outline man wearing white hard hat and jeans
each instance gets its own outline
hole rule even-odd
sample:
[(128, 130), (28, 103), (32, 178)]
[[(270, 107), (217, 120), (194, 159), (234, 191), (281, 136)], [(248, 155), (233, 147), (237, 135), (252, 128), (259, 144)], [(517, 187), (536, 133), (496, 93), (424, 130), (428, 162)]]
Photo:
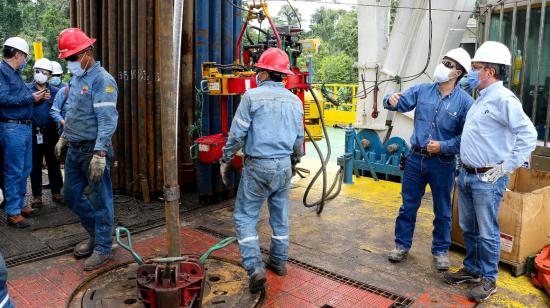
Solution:
[(8, 224), (20, 228), (28, 227), (30, 224), (26, 218), (31, 216), (35, 216), (36, 212), (29, 206), (25, 206), (25, 201), (27, 178), (30, 174), (32, 166), (32, 132), (31, 119), (33, 112), (33, 104), (43, 99), (47, 94), (46, 90), (32, 92), (22, 80), (21, 71), (26, 65), (29, 47), (24, 39), (17, 37), (13, 37), (6, 40), (2, 48), (3, 60), (0, 64), (0, 143), (2, 147), (4, 156), (5, 205), (5, 210)]
[(406, 257), (412, 245), (417, 213), (425, 192), (426, 185), (429, 184), (432, 192), (435, 218), (433, 222), (433, 235), (431, 251), (435, 269), (443, 271), (448, 270), (449, 266), (448, 250), (451, 243), (450, 237), (452, 220), (451, 194), (454, 182), (456, 166), (455, 155), (459, 153), (460, 137), (466, 114), (473, 102), (472, 98), (457, 84), (471, 66), (470, 57), (464, 49), (458, 48), (449, 51), (435, 69), (434, 74), (435, 82), (416, 85), (401, 93), (386, 95), (383, 102), (386, 109), (405, 112), (415, 109), (414, 120), (414, 131), (410, 139), (411, 149), (406, 159), (402, 185), (402, 203), (395, 225), (395, 248), (388, 254), (388, 259), (393, 262), (400, 262)]
[(511, 62), (511, 54), (506, 46), (498, 42), (488, 41), (479, 47), (472, 61), (472, 70), (468, 79), (473, 80), (472, 87), (479, 90), (478, 98), (468, 113), (462, 135), (460, 153), (463, 164), (458, 181), (459, 213), (459, 222), (464, 234), (466, 253), (463, 263), (464, 267), (455, 273), (445, 275), (444, 280), (453, 285), (468, 282), (480, 283), (469, 292), (469, 299), (476, 301), (484, 301), (496, 292), (496, 282), (500, 252), (500, 233), (498, 219), (499, 206), (509, 179), (508, 174), (523, 164), (535, 148), (537, 135), (535, 128), (523, 110), (521, 103), (511, 91), (502, 85)]

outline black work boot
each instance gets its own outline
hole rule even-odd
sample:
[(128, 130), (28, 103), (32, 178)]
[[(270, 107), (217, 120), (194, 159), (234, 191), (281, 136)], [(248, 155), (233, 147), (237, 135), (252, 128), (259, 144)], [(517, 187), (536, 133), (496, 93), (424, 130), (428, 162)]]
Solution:
[(73, 252), (74, 256), (78, 259), (87, 257), (91, 255), (93, 251), (95, 242), (94, 240), (90, 238), (81, 242), (76, 245)]
[(265, 289), (266, 287), (266, 279), (265, 270), (261, 267), (256, 269), (250, 277), (249, 280), (249, 288), (250, 292), (254, 294)]
[(93, 251), (92, 255), (87, 259), (86, 260), (84, 264), (84, 270), (87, 271), (91, 271), (99, 268), (103, 265), (107, 263), (112, 257), (112, 253), (102, 254), (98, 253), (97, 251)]
[(482, 302), (486, 300), (493, 294), (497, 292), (496, 282), (495, 282), (485, 277), (481, 279), (481, 283), (470, 291), (468, 296), (470, 300), (478, 302)]
[(271, 258), (271, 256), (269, 256), (266, 261), (266, 265), (268, 269), (269, 269), (279, 276), (285, 276), (287, 273), (286, 265), (286, 261), (279, 260)]
[(477, 275), (469, 273), (465, 268), (461, 268), (460, 270), (454, 273), (450, 273), (445, 275), (443, 279), (446, 283), (451, 284), (459, 284), (467, 282), (474, 283), (480, 282), (481, 278)]

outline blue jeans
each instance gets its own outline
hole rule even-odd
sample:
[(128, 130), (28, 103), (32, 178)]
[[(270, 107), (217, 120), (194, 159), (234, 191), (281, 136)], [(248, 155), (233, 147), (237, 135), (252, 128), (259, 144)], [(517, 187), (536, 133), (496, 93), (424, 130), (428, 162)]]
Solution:
[(20, 215), (22, 209), (25, 205), (25, 200), (27, 181), (32, 169), (32, 130), (31, 125), (24, 124), (8, 123), (0, 122), (0, 143), (2, 146), (4, 157), (5, 203), (5, 211), (8, 216)]
[(258, 268), (264, 268), (259, 245), (259, 240), (256, 230), (260, 209), (267, 198), (268, 203), (269, 219), (272, 230), (270, 256), (277, 261), (286, 261), (288, 257), (288, 195), (292, 174), (290, 157), (278, 159), (246, 159), (236, 198), (234, 217), (239, 245), (244, 267), (250, 276)]
[(110, 162), (113, 156), (113, 151), (111, 146), (107, 152), (106, 167), (103, 175), (99, 182), (94, 182), (89, 179), (89, 165), (92, 158), (95, 143), (94, 141), (78, 145), (70, 144), (68, 150), (65, 165), (65, 177), (64, 194), (65, 200), (72, 211), (79, 216), (82, 225), (95, 243), (94, 250), (101, 254), (107, 254), (112, 252), (112, 234), (114, 222), (114, 217), (112, 188), (110, 174)]
[(7, 282), (8, 274), (5, 262), (3, 257), (1, 253), (0, 256), (0, 308), (13, 308), (14, 306), (9, 297), (8, 292)]
[(431, 251), (433, 255), (447, 254), (451, 241), (450, 235), (452, 220), (452, 214), (451, 195), (454, 182), (454, 178), (456, 163), (454, 156), (425, 156), (418, 153), (412, 153), (407, 156), (402, 185), (402, 196), (403, 202), (396, 220), (395, 233), (395, 245), (403, 249), (408, 250), (412, 247), (412, 242), (418, 210), (425, 192), (426, 185), (429, 184), (432, 192), (435, 218), (433, 222), (432, 246)]
[(466, 255), (463, 263), (466, 270), (471, 273), (480, 275), (489, 279), (495, 282), (498, 272), (498, 266), (500, 254), (500, 230), (498, 220), (498, 213), (500, 204), (509, 179), (509, 176), (504, 176), (494, 183), (488, 183), (481, 181), (479, 175), (475, 174), (468, 174), (462, 167), (459, 177), (458, 186), (459, 208), (459, 223), (464, 235), (464, 243), (466, 251)]

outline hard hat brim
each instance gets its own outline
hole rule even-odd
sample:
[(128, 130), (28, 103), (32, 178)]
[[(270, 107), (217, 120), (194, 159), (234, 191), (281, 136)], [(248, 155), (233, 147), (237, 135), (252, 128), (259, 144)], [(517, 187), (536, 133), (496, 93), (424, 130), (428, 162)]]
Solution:
[(258, 63), (253, 66), (255, 67), (277, 72), (288, 75), (294, 75), (294, 74), (291, 70), (287, 68), (277, 67), (272, 66), (263, 64), (262, 63)]

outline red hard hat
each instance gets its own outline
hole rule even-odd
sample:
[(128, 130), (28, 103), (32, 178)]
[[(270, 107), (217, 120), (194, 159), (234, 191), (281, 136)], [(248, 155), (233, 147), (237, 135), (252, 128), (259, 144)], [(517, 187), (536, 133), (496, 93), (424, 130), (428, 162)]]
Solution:
[(263, 52), (258, 61), (254, 66), (257, 68), (260, 68), (281, 73), (289, 75), (295, 75), (290, 69), (290, 63), (288, 55), (282, 50), (278, 48), (270, 48)]
[(82, 51), (91, 46), (96, 42), (96, 39), (90, 38), (79, 28), (69, 28), (62, 31), (59, 35), (58, 40), (59, 58), (63, 59), (73, 55), (77, 54)]

